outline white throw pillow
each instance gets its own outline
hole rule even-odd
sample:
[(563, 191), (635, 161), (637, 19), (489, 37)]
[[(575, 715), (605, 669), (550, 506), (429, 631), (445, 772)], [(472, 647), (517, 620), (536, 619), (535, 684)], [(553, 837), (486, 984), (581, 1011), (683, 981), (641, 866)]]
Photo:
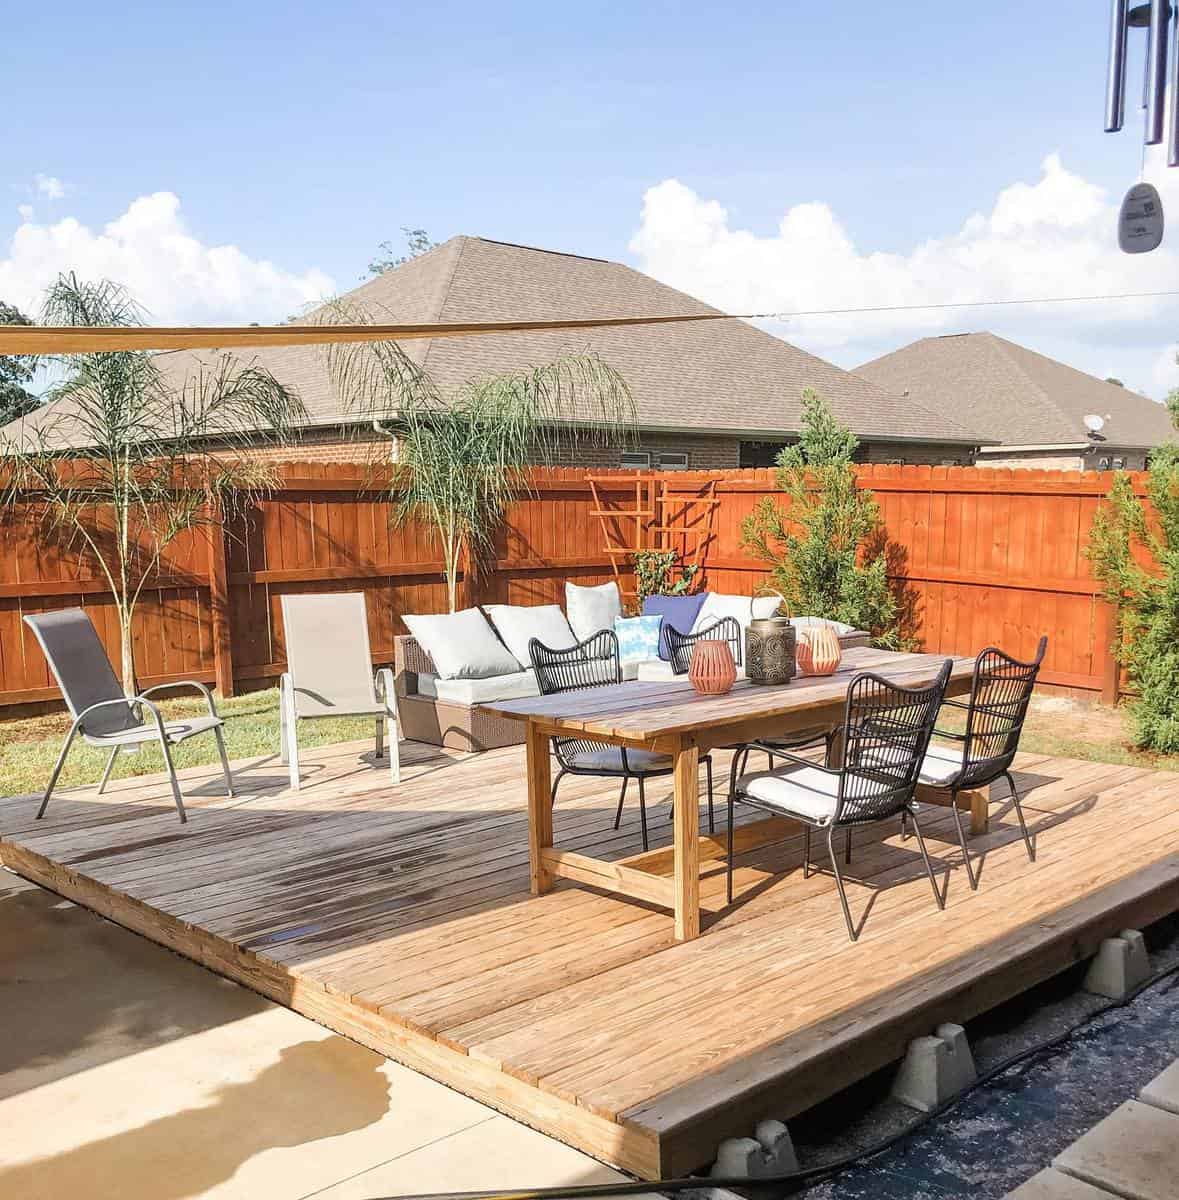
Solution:
[(485, 605), (484, 609), (499, 636), (510, 652), (526, 667), (530, 666), (529, 642), (534, 637), (550, 649), (559, 650), (571, 648), (577, 641), (564, 614), (558, 604), (534, 606)]
[(731, 595), (709, 592), (693, 625), (692, 632), (696, 633), (708, 628), (725, 617), (734, 617), (743, 631), (747, 628), (752, 618), (752, 599), (748, 596)]
[(776, 595), (761, 597), (753, 597), (752, 602), (752, 618), (758, 620), (773, 617), (777, 612), (782, 603), (780, 597)]
[(603, 630), (613, 630), (615, 620), (622, 616), (621, 597), (616, 583), (612, 581), (598, 586), (583, 586), (566, 582), (566, 609), (569, 624), (577, 640), (581, 642)]
[(440, 677), (444, 679), (467, 678), (486, 678), (520, 672), (524, 668), (498, 638), (482, 612), (477, 607), (448, 614), (430, 615), (406, 615), (402, 618), (410, 632), (432, 659)]
[(799, 616), (791, 618), (793, 624), (799, 628), (827, 625), (833, 628), (838, 636), (844, 636), (854, 631), (854, 627), (837, 621), (810, 616)]

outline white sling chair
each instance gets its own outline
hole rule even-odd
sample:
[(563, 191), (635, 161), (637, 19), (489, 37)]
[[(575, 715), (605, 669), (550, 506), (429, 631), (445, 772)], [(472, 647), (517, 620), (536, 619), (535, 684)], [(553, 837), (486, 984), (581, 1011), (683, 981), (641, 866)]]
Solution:
[(375, 740), (376, 758), (383, 758), (386, 735), (389, 743), (390, 767), (393, 783), (400, 783), (399, 740), (393, 674), (389, 667), (373, 672), (364, 593), (290, 594), (281, 598), (288, 670), (280, 680), (281, 760), (289, 766), (290, 787), (296, 790), (300, 787), (297, 730), (299, 720), (370, 715), (376, 718)]
[[(199, 681), (186, 681), (159, 685), (130, 698), (125, 696), (107, 654), (86, 611), (76, 608), (25, 616), (24, 621), (35, 634), (74, 719), (46, 788), (36, 819), (43, 817), (73, 741), (80, 733), (87, 744), (111, 751), (97, 791), (104, 791), (120, 749), (158, 741), (162, 751), (180, 821), (187, 818), (171, 755), (171, 747), (193, 736), (212, 731), (217, 741), (227, 797), (235, 795), (220, 720), (210, 690)], [(194, 688), (203, 695), (209, 712), (206, 716), (165, 721), (154, 703), (146, 698), (155, 692), (182, 687)]]

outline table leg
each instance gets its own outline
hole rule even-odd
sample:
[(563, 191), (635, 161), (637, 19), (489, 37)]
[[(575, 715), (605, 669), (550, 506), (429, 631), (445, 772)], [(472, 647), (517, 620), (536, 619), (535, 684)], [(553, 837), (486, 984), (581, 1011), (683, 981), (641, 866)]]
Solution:
[(527, 724), (526, 739), (529, 830), (530, 876), (531, 891), (535, 896), (549, 891), (553, 883), (552, 874), (542, 865), (541, 851), (553, 845), (551, 786), (550, 738), (532, 722)]
[(674, 755), (674, 840), (675, 936), (680, 941), (695, 939), (700, 931), (699, 878), (699, 749), (694, 745), (681, 745)]

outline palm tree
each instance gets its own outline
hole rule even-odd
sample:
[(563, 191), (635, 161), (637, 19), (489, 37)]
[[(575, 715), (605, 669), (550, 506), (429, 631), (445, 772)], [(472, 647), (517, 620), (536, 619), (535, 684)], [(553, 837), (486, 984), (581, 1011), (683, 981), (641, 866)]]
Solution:
[[(492, 555), (496, 532), (512, 499), (528, 492), (527, 467), (553, 461), (568, 449), (597, 443), (626, 444), (633, 440), (636, 414), (633, 398), (623, 377), (594, 353), (563, 354), (545, 365), (472, 380), (446, 396), (395, 341), (329, 347), (325, 352), (336, 387), (350, 412), (367, 416), (377, 430), (395, 441), (395, 460), (406, 469), (393, 480), (397, 520), (419, 519), (433, 528), (441, 550), (451, 612), (457, 608), (459, 573), (480, 571)], [(322, 320), (356, 324), (372, 323), (372, 311), (336, 304), (327, 309)]]
[[(250, 451), (250, 436), (260, 431), (281, 442), (288, 439), (305, 415), (300, 399), (259, 366), (241, 364), (228, 354), (206, 359), (178, 386), (167, 381), (155, 356), (135, 350), (63, 356), (64, 380), (50, 391), (48, 406), (0, 444), (5, 473), (0, 483), (0, 505), (10, 510), (17, 505), (32, 508), (52, 534), (67, 545), (84, 544), (96, 561), (112, 592), (120, 626), (122, 684), (127, 695), (136, 694), (131, 623), (141, 594), (170, 544), (182, 533), (221, 518), (227, 507), (247, 505), (274, 484), (273, 470)], [(122, 287), (109, 281), (82, 282), (73, 273), (59, 276), (48, 290), (41, 316), (43, 324), (71, 326), (128, 326), (142, 324), (142, 310)]]

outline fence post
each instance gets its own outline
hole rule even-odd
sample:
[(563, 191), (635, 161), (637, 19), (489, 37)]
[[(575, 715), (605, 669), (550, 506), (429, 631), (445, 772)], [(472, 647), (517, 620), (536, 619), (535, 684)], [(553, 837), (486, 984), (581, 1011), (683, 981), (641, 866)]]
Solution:
[(228, 580), (226, 542), (222, 511), (219, 504), (213, 503), (208, 530), (208, 573), (215, 680), (216, 689), (222, 697), (234, 696), (234, 682), (231, 629), (228, 611)]
[(1117, 613), (1114, 605), (1107, 601), (1099, 600), (1098, 643), (1103, 656), (1101, 660), (1101, 700), (1104, 705), (1116, 706), (1120, 697), (1120, 664), (1114, 648), (1117, 640)]

